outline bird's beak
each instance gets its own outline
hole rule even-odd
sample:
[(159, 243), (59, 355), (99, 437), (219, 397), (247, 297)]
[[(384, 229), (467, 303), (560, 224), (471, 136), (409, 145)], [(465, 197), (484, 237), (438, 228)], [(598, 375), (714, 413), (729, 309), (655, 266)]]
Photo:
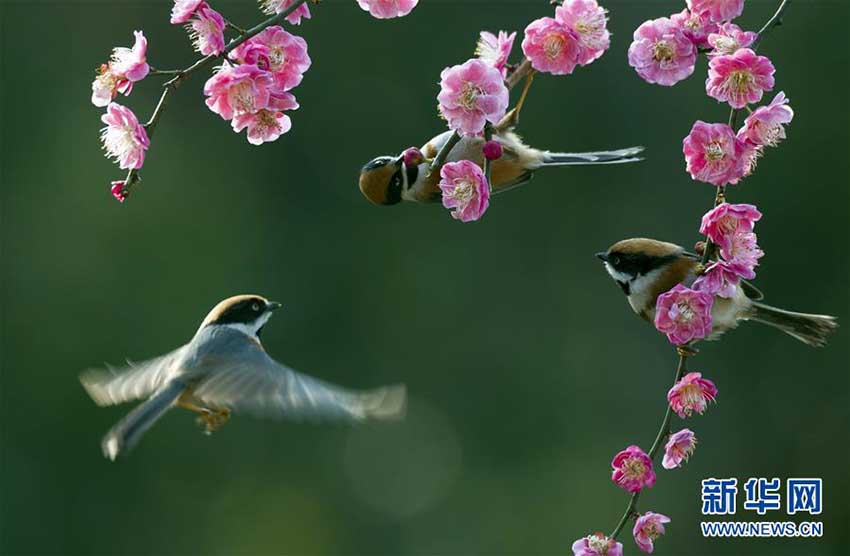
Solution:
[(282, 307), (282, 303), (270, 301), (267, 305), (267, 310), (269, 311), (273, 311), (278, 309)]
[(595, 254), (596, 257), (603, 261), (607, 262), (608, 258), (608, 256), (606, 252), (599, 252)]

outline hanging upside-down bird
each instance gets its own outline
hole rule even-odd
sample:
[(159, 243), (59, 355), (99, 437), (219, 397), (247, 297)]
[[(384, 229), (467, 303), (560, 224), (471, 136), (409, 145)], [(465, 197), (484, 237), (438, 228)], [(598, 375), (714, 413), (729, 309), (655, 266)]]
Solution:
[[(412, 164), (406, 164), (403, 155), (378, 157), (366, 164), (361, 171), (359, 185), (361, 192), (372, 202), (379, 205), (392, 205), (403, 201), (438, 202), (441, 198), (439, 171), (430, 172), (432, 160), (454, 133), (448, 130), (428, 141), (421, 149), (422, 156)], [(497, 129), (492, 138), (502, 146), (503, 155), (492, 163), (491, 185), (493, 193), (499, 193), (524, 184), (532, 179), (536, 171), (547, 167), (562, 166), (615, 164), (641, 161), (637, 156), (644, 147), (633, 147), (619, 150), (577, 153), (564, 153), (539, 150), (525, 145), (518, 135), (509, 128), (501, 132)], [(485, 141), (483, 137), (463, 137), (451, 150), (444, 161), (470, 160), (480, 165), (484, 163), (483, 146)]]
[[(644, 238), (634, 238), (617, 242), (605, 252), (597, 253), (597, 257), (602, 260), (607, 271), (625, 293), (634, 312), (649, 322), (655, 321), (657, 297), (680, 284), (690, 287), (697, 278), (700, 261), (698, 256), (675, 244)], [(837, 328), (836, 318), (828, 315), (807, 314), (788, 311), (762, 303), (763, 295), (757, 288), (745, 280), (741, 280), (731, 298), (716, 296), (711, 310), (712, 324), (712, 334), (706, 339), (714, 340), (727, 331), (736, 328), (740, 322), (750, 320), (762, 323), (778, 329), (806, 344), (817, 347), (825, 345), (827, 336)]]
[(263, 326), (280, 304), (255, 295), (240, 295), (223, 300), (209, 313), (190, 342), (167, 354), (145, 362), (133, 364), (122, 370), (96, 370), (82, 373), (81, 382), (94, 401), (101, 406), (146, 399), (106, 434), (102, 442), (103, 454), (111, 460), (132, 448), (152, 425), (173, 406), (182, 407), (198, 414), (198, 421), (209, 434), (226, 423), (232, 411), (245, 411), (264, 416), (351, 421), (371, 419), (393, 419), (403, 416), (406, 403), (406, 390), (402, 384), (364, 392), (354, 392), (296, 372), (275, 361), (265, 352), (259, 338)]

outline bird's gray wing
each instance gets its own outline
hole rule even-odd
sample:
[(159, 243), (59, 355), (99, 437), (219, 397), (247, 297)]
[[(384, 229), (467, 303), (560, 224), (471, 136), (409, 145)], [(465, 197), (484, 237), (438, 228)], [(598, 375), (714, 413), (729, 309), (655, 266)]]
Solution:
[(100, 406), (112, 405), (147, 398), (163, 385), (167, 374), (174, 359), (180, 355), (185, 346), (166, 354), (146, 361), (136, 363), (128, 361), (128, 366), (121, 368), (108, 367), (104, 369), (91, 369), (83, 372), (80, 376), (80, 381), (90, 396)]
[(245, 336), (240, 334), (241, 338), (231, 338), (224, 348), (219, 341), (215, 351), (203, 355), (200, 363), (204, 369), (204, 377), (193, 388), (193, 396), (207, 405), (252, 413), (260, 416), (283, 417), (298, 419), (355, 421), (367, 419), (390, 419), (403, 417), (406, 404), (406, 390), (404, 386), (390, 386), (367, 391), (352, 391), (297, 372), (275, 361)]

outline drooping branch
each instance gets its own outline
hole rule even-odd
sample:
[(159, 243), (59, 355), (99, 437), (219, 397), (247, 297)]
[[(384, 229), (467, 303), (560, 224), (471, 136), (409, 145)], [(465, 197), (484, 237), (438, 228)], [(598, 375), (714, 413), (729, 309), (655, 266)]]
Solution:
[[(666, 412), (653, 444), (648, 454), (649, 458), (654, 461), (670, 434), (670, 427), (673, 411), (669, 403)], [(755, 50), (764, 36), (781, 23), (782, 17), (790, 4), (791, 0), (782, 0), (775, 13), (762, 27), (758, 33), (758, 37), (750, 47)], [(638, 517), (637, 505), (640, 495), (640, 490), (630, 496), (629, 501), (622, 516), (609, 537), (616, 538), (621, 532), (630, 519)], [(674, 385), (681, 379), (686, 371), (688, 357), (696, 353), (690, 348), (681, 346), (676, 349), (679, 358)], [(710, 260), (716, 247), (712, 243), (710, 238), (706, 235), (701, 260), (703, 269)], [(714, 207), (725, 202), (725, 186), (721, 185), (716, 187)], [(732, 108), (729, 115), (728, 124), (733, 130), (737, 125), (737, 121), (740, 110)]]
[(783, 0), (782, 2), (774, 14), (764, 25), (758, 32), (758, 36), (751, 45), (752, 50), (756, 50), (764, 37), (776, 27), (782, 24), (782, 18), (785, 12), (790, 5), (791, 0)]
[[(219, 59), (224, 58), (237, 47), (261, 32), (268, 27), (281, 23), (288, 16), (309, 0), (296, 0), (289, 8), (265, 20), (231, 40), (220, 55), (208, 55), (199, 59), (185, 69), (177, 70), (159, 71), (155, 70), (151, 73), (155, 75), (175, 75), (163, 85), (163, 91), (151, 116), (144, 126), (147, 134), (150, 138), (165, 110), (171, 93), (196, 72), (209, 66)], [(121, 194), (125, 196), (129, 196), (130, 190), (140, 181), (138, 170), (130, 169), (125, 178)], [(233, 28), (240, 29), (230, 24), (228, 24)]]
[[(648, 454), (649, 458), (654, 461), (664, 443), (670, 434), (671, 423), (673, 411), (668, 403), (664, 417), (658, 431), (654, 442)], [(636, 508), (637, 503), (640, 496), (640, 490), (630, 496), (629, 502), (620, 520), (608, 538), (616, 538), (622, 530), (630, 518), (637, 515)], [(677, 367), (673, 384), (674, 385), (681, 379), (687, 369), (687, 361), (689, 354), (685, 351), (679, 348), (679, 361)]]
[[(763, 38), (776, 27), (782, 24), (782, 19), (792, 0), (782, 0), (776, 11), (757, 33), (758, 36), (750, 46), (753, 50), (757, 50), (760, 43)], [(704, 250), (701, 258), (701, 262), (704, 268), (711, 258), (716, 248), (708, 237), (706, 236), (704, 243)], [(725, 186), (717, 186), (714, 204), (715, 207), (725, 202)], [(727, 124), (734, 130), (737, 125), (737, 121), (740, 110), (732, 107)]]

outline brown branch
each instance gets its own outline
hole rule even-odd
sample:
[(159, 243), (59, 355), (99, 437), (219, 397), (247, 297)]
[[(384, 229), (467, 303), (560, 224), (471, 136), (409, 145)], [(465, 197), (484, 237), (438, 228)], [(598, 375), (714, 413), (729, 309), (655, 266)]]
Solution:
[[(673, 411), (668, 402), (664, 418), (656, 436), (655, 440), (648, 454), (649, 458), (654, 461), (663, 444), (670, 434), (670, 425)], [(751, 47), (755, 50), (763, 37), (774, 28), (781, 24), (781, 19), (792, 0), (783, 0), (774, 14), (758, 32), (758, 37)], [(620, 533), (630, 518), (638, 516), (637, 503), (640, 496), (640, 490), (630, 496), (628, 504), (621, 518), (609, 537), (616, 538)], [(686, 370), (687, 358), (695, 353), (691, 348), (680, 346), (677, 350), (679, 358), (674, 385), (681, 379)], [(703, 267), (707, 264), (716, 248), (706, 235), (701, 261)], [(714, 208), (725, 201), (725, 186), (717, 186), (714, 202)], [(728, 123), (732, 129), (736, 126), (739, 110), (733, 108), (730, 112)]]
[[(662, 446), (670, 434), (671, 422), (673, 411), (668, 402), (664, 417), (658, 431), (654, 442), (648, 454), (649, 458), (654, 461)], [(609, 536), (611, 538), (616, 538), (630, 518), (637, 515), (636, 508), (637, 502), (640, 496), (640, 491), (631, 495), (629, 502), (620, 520), (612, 532)], [(689, 353), (683, 349), (677, 349), (679, 356), (679, 360), (673, 384), (674, 385), (681, 379), (687, 369), (687, 360)]]

